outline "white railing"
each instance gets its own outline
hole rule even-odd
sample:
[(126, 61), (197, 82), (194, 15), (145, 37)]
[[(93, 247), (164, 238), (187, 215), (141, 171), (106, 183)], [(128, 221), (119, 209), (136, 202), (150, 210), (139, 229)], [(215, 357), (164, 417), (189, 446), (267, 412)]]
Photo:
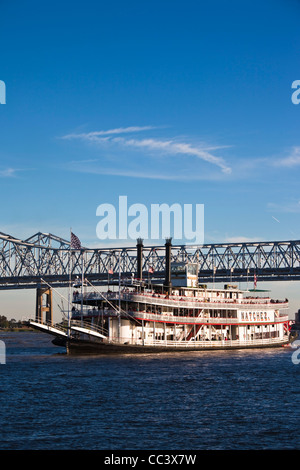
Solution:
[(48, 321), (44, 321), (32, 319), (30, 319), (29, 322), (30, 325), (34, 327), (38, 327), (39, 326), (49, 331), (54, 333), (55, 331), (60, 332), (66, 334), (68, 330), (68, 329), (67, 325), (63, 325), (60, 323), (55, 323)]
[(119, 338), (116, 335), (110, 338), (109, 342), (113, 343), (122, 344), (127, 344), (145, 346), (165, 347), (170, 348), (176, 348), (180, 349), (185, 348), (191, 349), (200, 348), (224, 348), (224, 349), (232, 347), (258, 346), (269, 345), (288, 342), (288, 336), (283, 337), (259, 339), (247, 340), (219, 340), (183, 341), (153, 340), (149, 339), (145, 340), (128, 338), (123, 337)]
[[(91, 323), (79, 320), (72, 320), (70, 323), (70, 327), (75, 326), (84, 328), (88, 330), (94, 331), (103, 335), (108, 336), (108, 330), (103, 327), (100, 325), (95, 324), (91, 324)], [(47, 328), (50, 330), (57, 330), (66, 333), (68, 330), (68, 326), (66, 323), (65, 325), (43, 321), (31, 319), (29, 322), (30, 323), (32, 322), (33, 324), (42, 326)]]
[[(220, 309), (237, 308), (241, 306), (245, 309), (252, 309), (253, 306), (266, 307), (279, 309), (288, 307), (288, 302), (280, 301), (273, 301), (269, 298), (265, 299), (258, 298), (252, 299), (242, 298), (244, 299), (225, 299), (221, 298), (212, 300), (200, 299), (196, 297), (187, 297), (171, 296), (167, 298), (163, 295), (156, 294), (154, 295), (150, 294), (130, 293), (121, 293), (120, 296), (121, 300), (132, 302), (145, 303), (149, 303), (155, 305), (163, 305), (172, 306), (178, 308), (188, 308), (186, 307), (195, 308), (216, 308)], [(104, 298), (95, 292), (91, 292), (83, 295), (84, 300), (102, 299)], [(119, 300), (119, 292), (112, 292), (108, 294), (105, 294), (109, 300)], [(81, 294), (78, 294), (74, 300), (81, 300)]]
[(103, 327), (100, 325), (90, 324), (92, 323), (82, 321), (80, 320), (72, 320), (71, 323), (71, 327), (73, 326), (80, 327), (85, 328), (83, 329), (94, 331), (103, 335), (108, 336), (108, 330)]
[[(159, 313), (131, 310), (130, 310), (126, 313), (132, 318), (137, 318), (143, 320), (180, 324), (184, 323), (207, 324), (241, 324), (239, 325), (248, 324), (266, 324), (281, 323), (289, 321), (288, 315), (284, 315), (276, 317), (272, 320), (263, 320), (259, 319), (251, 320), (240, 320), (236, 317), (229, 318), (220, 316), (216, 317), (210, 317), (208, 312), (203, 312), (198, 316), (176, 316), (171, 313)], [(83, 317), (93, 317), (98, 318), (102, 316), (105, 317), (114, 317), (118, 316), (118, 312), (108, 307), (107, 307), (102, 310), (83, 309), (82, 313), (80, 310), (72, 312), (72, 319)]]
[(268, 324), (279, 323), (289, 321), (288, 315), (275, 318), (274, 320), (246, 320), (242, 321), (237, 318), (210, 317), (200, 316), (196, 317), (190, 316), (175, 316), (171, 314), (167, 314), (165, 313), (159, 314), (143, 312), (131, 312), (134, 316), (140, 319), (152, 321), (177, 323), (213, 324), (237, 324), (241, 325), (246, 324), (263, 324), (270, 323)]

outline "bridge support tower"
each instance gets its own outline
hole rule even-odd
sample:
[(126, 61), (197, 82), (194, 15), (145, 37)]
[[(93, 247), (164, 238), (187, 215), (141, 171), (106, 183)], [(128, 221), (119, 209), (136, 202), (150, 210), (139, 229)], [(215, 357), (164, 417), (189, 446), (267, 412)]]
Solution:
[(52, 289), (47, 287), (47, 288), (38, 287), (36, 293), (36, 321), (41, 322), (46, 322), (52, 324), (53, 322), (53, 308), (52, 293)]

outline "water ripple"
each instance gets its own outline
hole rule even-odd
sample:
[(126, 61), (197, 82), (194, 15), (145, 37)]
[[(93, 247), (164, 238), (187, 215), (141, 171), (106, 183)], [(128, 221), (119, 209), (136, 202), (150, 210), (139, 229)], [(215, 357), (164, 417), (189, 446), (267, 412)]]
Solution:
[(53, 346), (48, 336), (37, 333), (12, 333), (0, 336), (7, 346), (7, 363), (0, 366), (1, 376), (0, 395), (1, 449), (68, 449), (133, 450), (272, 449), (300, 449), (298, 409), (300, 404), (299, 367), (291, 362), (291, 350), (284, 348), (265, 350), (193, 352), (170, 354), (76, 357), (67, 356), (63, 351)]

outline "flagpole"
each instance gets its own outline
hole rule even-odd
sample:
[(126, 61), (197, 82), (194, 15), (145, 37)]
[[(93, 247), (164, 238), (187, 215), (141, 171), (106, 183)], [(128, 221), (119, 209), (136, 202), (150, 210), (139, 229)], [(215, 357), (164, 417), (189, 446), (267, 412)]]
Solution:
[[(70, 270), (69, 277), (69, 314), (68, 312), (69, 320), (69, 331), (70, 329), (71, 321), (70, 308), (71, 300), (70, 302), (71, 292), (72, 272), (73, 264), (72, 249), (77, 250), (82, 250), (81, 243), (77, 236), (72, 232), (72, 228), (70, 228), (70, 253), (69, 266)], [(82, 275), (83, 277), (83, 273), (82, 271)]]
[(68, 337), (70, 334), (70, 310), (71, 288), (71, 270), (72, 272), (71, 265), (72, 256), (71, 247), (71, 238), (72, 228), (70, 228), (70, 236), (69, 255), (69, 280), (68, 299)]
[(81, 290), (81, 321), (83, 321), (83, 290), (84, 274), (84, 252), (85, 251), (81, 250), (82, 258), (82, 273)]
[(118, 324), (118, 330), (119, 342), (120, 340), (120, 327), (121, 317), (120, 319), (121, 311), (121, 250), (119, 253), (119, 307)]

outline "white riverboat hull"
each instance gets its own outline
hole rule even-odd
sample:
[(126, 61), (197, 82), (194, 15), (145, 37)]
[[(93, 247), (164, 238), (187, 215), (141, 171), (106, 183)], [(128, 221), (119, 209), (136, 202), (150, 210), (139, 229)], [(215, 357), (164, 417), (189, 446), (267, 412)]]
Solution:
[(181, 353), (199, 351), (234, 350), (241, 349), (274, 348), (282, 347), (289, 344), (289, 340), (287, 339), (282, 340), (247, 342), (242, 343), (238, 341), (218, 341), (198, 342), (189, 342), (189, 344), (182, 344), (174, 342), (171, 344), (135, 344), (101, 341), (95, 341), (88, 339), (74, 339), (66, 340), (66, 347), (68, 354), (133, 354), (156, 353), (165, 353), (176, 352)]

